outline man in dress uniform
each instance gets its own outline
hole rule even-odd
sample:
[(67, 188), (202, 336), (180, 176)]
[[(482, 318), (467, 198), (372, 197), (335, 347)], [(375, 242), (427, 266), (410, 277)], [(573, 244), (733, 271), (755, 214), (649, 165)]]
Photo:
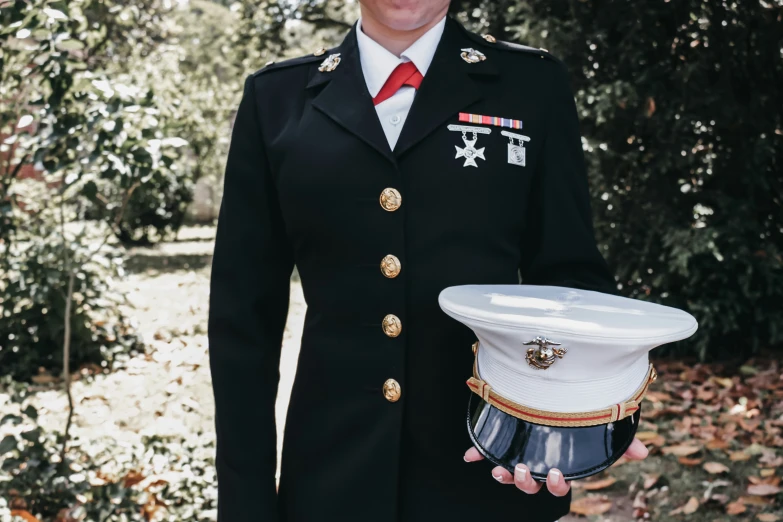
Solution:
[[(438, 294), (448, 286), (471, 284), (539, 284), (614, 292), (615, 282), (596, 247), (575, 106), (564, 66), (545, 51), (509, 44), (470, 33), (447, 15), (450, 0), (361, 0), (361, 18), (338, 47), (267, 66), (247, 78), (232, 137), (213, 263), (209, 325), (210, 355), (216, 407), (219, 522), (390, 522), (503, 520), (554, 521), (569, 511), (568, 484), (552, 469), (544, 489), (520, 465), (513, 473), (484, 464), (465, 464), (480, 459), (466, 431), (467, 378), (471, 373), (473, 333), (439, 309)], [(276, 451), (275, 404), (281, 343), (288, 309), (289, 279), (296, 264), (308, 307), (285, 432), (279, 492), (275, 483)], [(647, 452), (638, 441), (631, 446), (630, 457), (641, 457)]]

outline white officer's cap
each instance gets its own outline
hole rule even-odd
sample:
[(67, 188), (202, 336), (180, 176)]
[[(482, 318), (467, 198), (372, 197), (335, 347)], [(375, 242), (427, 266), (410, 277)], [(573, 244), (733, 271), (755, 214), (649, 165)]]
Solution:
[[(447, 288), (440, 294), (439, 303), (444, 312), (469, 327), (476, 335), (474, 375), (467, 381), (472, 393), (468, 422), (471, 436), (478, 449), (491, 461), (510, 469), (518, 462), (527, 463), (536, 478), (544, 478), (550, 467), (558, 467), (567, 479), (588, 476), (608, 467), (628, 448), (638, 425), (640, 403), (655, 374), (648, 357), (649, 351), (661, 345), (687, 338), (697, 330), (697, 322), (690, 314), (672, 307), (597, 292), (550, 286), (514, 285), (470, 285)], [(574, 451), (591, 453), (587, 455), (574, 456)]]

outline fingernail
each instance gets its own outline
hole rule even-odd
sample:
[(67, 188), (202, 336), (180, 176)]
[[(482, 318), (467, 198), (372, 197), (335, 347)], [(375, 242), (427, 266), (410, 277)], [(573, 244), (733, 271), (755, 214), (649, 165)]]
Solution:
[(503, 477), (500, 475), (496, 475), (492, 474), (493, 478), (495, 478), (498, 482), (503, 483)]
[(465, 454), (463, 457), (464, 462), (465, 461), (466, 462), (470, 462)]
[(555, 469), (551, 469), (549, 473), (552, 480), (556, 484), (560, 482), (562, 475), (560, 471)]
[(521, 465), (517, 465), (515, 468), (515, 474), (517, 475), (517, 479), (520, 481), (525, 481), (527, 477), (527, 469), (525, 468)]

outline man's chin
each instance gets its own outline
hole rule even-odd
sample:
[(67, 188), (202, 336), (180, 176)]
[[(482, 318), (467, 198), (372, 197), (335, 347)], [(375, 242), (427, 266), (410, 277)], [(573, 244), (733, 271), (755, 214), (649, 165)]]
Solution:
[(398, 16), (393, 13), (388, 13), (384, 21), (384, 25), (396, 31), (403, 32), (408, 32), (415, 31), (433, 21), (424, 17), (412, 16), (410, 12), (401, 10)]

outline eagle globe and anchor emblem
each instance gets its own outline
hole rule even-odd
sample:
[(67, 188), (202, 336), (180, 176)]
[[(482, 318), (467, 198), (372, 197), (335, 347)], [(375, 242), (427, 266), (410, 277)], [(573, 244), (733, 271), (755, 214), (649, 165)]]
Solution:
[(558, 359), (562, 359), (567, 352), (566, 348), (556, 348), (562, 344), (551, 341), (549, 339), (538, 336), (530, 342), (522, 343), (526, 346), (534, 345), (538, 348), (530, 348), (527, 350), (526, 359), (529, 365), (536, 369), (547, 370)]

